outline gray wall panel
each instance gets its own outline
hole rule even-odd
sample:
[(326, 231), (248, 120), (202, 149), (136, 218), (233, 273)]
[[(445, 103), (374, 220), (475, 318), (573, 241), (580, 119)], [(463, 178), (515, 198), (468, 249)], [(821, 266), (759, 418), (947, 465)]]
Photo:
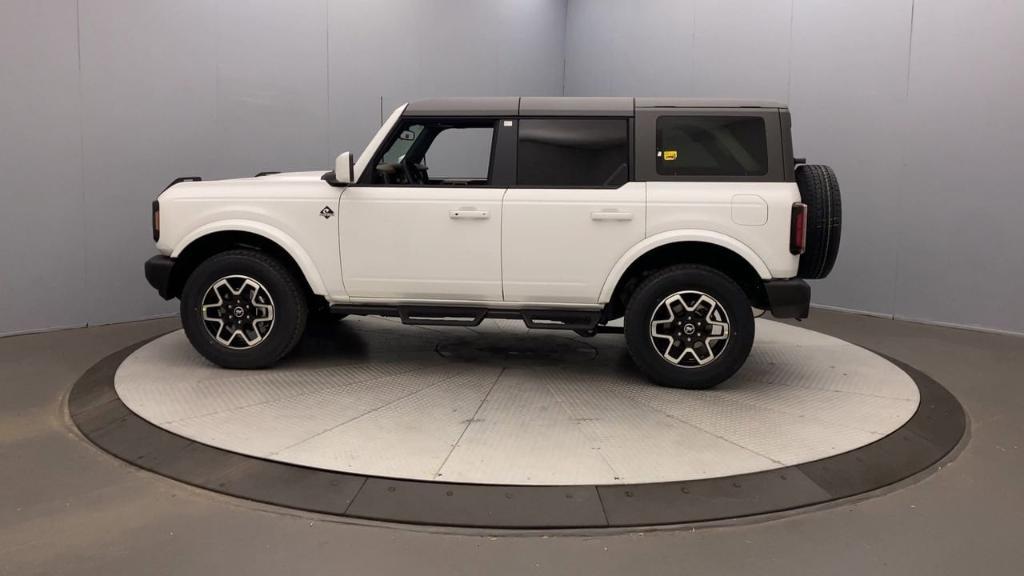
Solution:
[(900, 216), (896, 310), (898, 316), (1024, 332), (1024, 311), (1019, 302), (1024, 279), (1024, 185), (1020, 176), (1024, 147), (1024, 114), (1020, 111), (1024, 95), (1024, 4), (1018, 2), (966, 0), (950, 1), (918, 0), (916, 4), (910, 77), (905, 189), (906, 194)]
[(807, 157), (809, 162), (831, 165), (836, 171), (843, 194), (844, 224), (839, 258), (831, 277), (813, 283), (814, 302), (892, 315), (896, 269), (895, 246), (901, 190), (902, 141), (904, 130), (907, 61), (911, 11), (911, 0), (852, 0), (844, 1), (796, 0), (794, 8), (790, 104), (793, 118), (795, 155)]
[(787, 96), (791, 0), (732, 0), (725, 2), (710, 0), (650, 0), (642, 2), (617, 2), (613, 0), (569, 0), (566, 36), (565, 95), (661, 96), (666, 95), (728, 97), (785, 100)]
[(307, 0), (284, 3), (273, 0), (223, 0), (216, 3), (218, 84), (217, 89), (217, 147), (221, 169), (231, 175), (251, 175), (264, 170), (288, 171), (322, 169), (333, 161), (328, 142), (327, 41), (327, 0)]
[(76, 4), (74, 0), (51, 1), (21, 0), (0, 2), (0, 334), (85, 323), (87, 310), (82, 288), (84, 281), (84, 243), (83, 200), (81, 192), (81, 136), (79, 119)]
[(641, 2), (625, 2), (618, 0), (569, 0), (566, 35), (565, 96), (635, 96), (690, 95), (694, 94), (694, 19), (696, 6), (693, 0), (652, 0)]
[(153, 253), (147, 216), (150, 201), (171, 179), (185, 174), (213, 178), (248, 176), (263, 170), (321, 169), (329, 165), (327, 109), (326, 0), (312, 0), (284, 5), (272, 2), (91, 2), (82, 4), (82, 89), (85, 118), (85, 188), (88, 201), (88, 286), (91, 323), (115, 322), (172, 312), (175, 304), (161, 302), (141, 276), (141, 263)]
[[(329, 0), (330, 41), (331, 135), (334, 150), (360, 152), (379, 126), (382, 104), (384, 117), (403, 102), (421, 98), (451, 96), (560, 95), (562, 90), (565, 8), (564, 0), (503, 0), (488, 2), (453, 0), (426, 3), (415, 0), (397, 0), (389, 2)], [(404, 22), (431, 22), (429, 26), (396, 26), (395, 14), (401, 14)]]
[(791, 0), (697, 0), (695, 8), (696, 27), (693, 39), (694, 77), (693, 95), (699, 97), (722, 97), (762, 99), (785, 101), (788, 95), (790, 44)]
[(90, 324), (123, 321), (174, 311), (174, 306), (157, 298), (142, 277), (142, 262), (154, 253), (148, 215), (150, 202), (170, 180), (181, 175), (228, 176), (218, 165), (217, 88), (217, 21), (206, 2), (196, 0), (179, 2), (125, 2), (109, 1), (82, 2), (80, 8), (82, 97), (85, 162), (84, 186), (87, 199), (87, 286)]

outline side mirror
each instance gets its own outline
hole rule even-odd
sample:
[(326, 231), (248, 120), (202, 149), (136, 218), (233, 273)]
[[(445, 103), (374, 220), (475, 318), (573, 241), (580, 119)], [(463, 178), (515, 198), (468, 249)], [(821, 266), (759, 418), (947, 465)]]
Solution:
[(336, 157), (334, 174), (336, 182), (343, 184), (349, 184), (353, 182), (354, 178), (354, 160), (351, 152), (344, 152)]

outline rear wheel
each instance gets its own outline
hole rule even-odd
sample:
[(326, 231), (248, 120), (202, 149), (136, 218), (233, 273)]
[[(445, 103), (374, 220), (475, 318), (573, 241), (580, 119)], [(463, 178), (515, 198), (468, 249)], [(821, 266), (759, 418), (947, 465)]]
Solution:
[(657, 272), (642, 283), (630, 299), (625, 314), (625, 336), (628, 349), (637, 366), (655, 383), (665, 386), (690, 389), (706, 389), (726, 380), (740, 368), (749, 354), (754, 337), (754, 321), (749, 301), (741, 288), (729, 277), (711, 268), (697, 265), (678, 265)]
[(250, 250), (234, 250), (215, 255), (199, 265), (186, 281), (181, 298), (181, 318), (186, 335), (196, 350), (212, 362), (226, 368), (251, 369), (271, 366), (292, 350), (300, 339), (306, 323), (307, 311), (306, 300), (298, 282), (279, 261), (263, 253)]

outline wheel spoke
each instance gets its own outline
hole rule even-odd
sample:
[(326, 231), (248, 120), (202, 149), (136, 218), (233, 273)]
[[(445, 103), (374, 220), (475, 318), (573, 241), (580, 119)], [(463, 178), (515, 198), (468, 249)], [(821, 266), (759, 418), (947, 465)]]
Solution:
[(220, 278), (208, 288), (200, 308), (200, 315), (210, 335), (223, 346), (233, 349), (247, 349), (258, 345), (264, 341), (270, 333), (274, 325), (276, 316), (273, 300), (268, 290), (254, 278), (242, 275), (233, 275)]
[(655, 308), (650, 321), (651, 343), (666, 361), (683, 368), (705, 367), (719, 357), (727, 345), (731, 329), (725, 309), (712, 295), (696, 290), (687, 290), (674, 293), (663, 299)]

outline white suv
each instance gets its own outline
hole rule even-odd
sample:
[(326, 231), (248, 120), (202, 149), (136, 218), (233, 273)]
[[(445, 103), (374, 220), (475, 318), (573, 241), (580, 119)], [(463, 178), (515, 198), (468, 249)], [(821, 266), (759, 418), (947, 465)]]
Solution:
[[(707, 388), (730, 377), (748, 357), (754, 334), (753, 307), (771, 311), (775, 317), (803, 318), (808, 314), (810, 290), (802, 278), (822, 278), (830, 272), (838, 250), (841, 222), (839, 189), (829, 167), (806, 165), (792, 157), (789, 111), (780, 104), (655, 98), (507, 98), (432, 99), (401, 106), (392, 113), (357, 160), (341, 153), (332, 172), (262, 173), (252, 178), (205, 182), (198, 178), (179, 178), (153, 202), (153, 231), (159, 255), (146, 262), (146, 277), (165, 299), (180, 297), (183, 329), (198, 352), (226, 368), (267, 368), (289, 353), (301, 338), (309, 316), (397, 315), (404, 323), (474, 326), (486, 318), (521, 318), (530, 328), (569, 329), (582, 334), (623, 331), (634, 362), (656, 383), (683, 388)], [(606, 326), (621, 317), (625, 328)]]

